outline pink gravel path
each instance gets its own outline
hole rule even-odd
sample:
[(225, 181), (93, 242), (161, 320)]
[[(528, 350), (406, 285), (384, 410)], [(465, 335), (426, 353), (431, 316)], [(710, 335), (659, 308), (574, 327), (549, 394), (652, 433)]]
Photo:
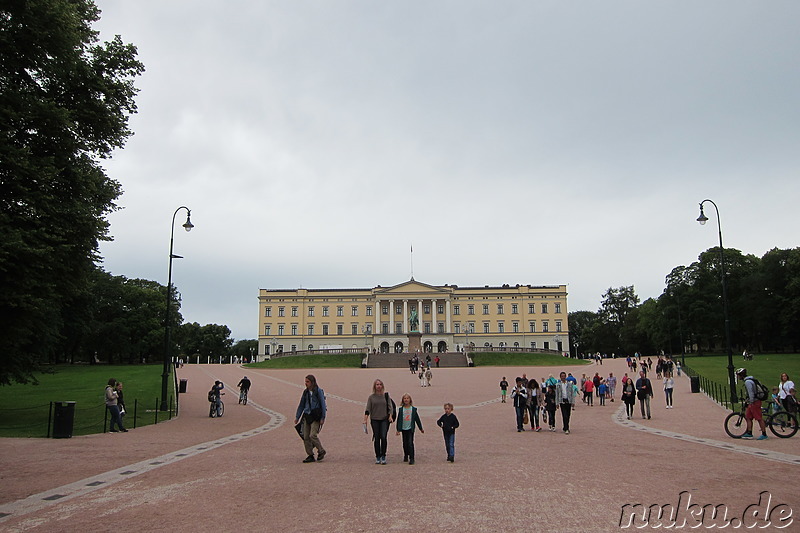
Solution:
[[(620, 402), (591, 407), (579, 403), (572, 419), (572, 434), (516, 432), (512, 406), (499, 403), (499, 379), (527, 373), (531, 378), (558, 372), (561, 368), (457, 368), (436, 370), (431, 388), (420, 388), (418, 379), (404, 369), (244, 370), (236, 366), (184, 366), (179, 377), (189, 379), (189, 392), (183, 396), (180, 418), (122, 434), (102, 434), (62, 440), (0, 438), (0, 512), (1, 531), (233, 531), (245, 530), (350, 532), (379, 530), (420, 531), (437, 528), (447, 531), (618, 531), (623, 504), (677, 504), (680, 492), (687, 490), (696, 504), (725, 504), (733, 515), (758, 502), (760, 491), (770, 491), (773, 507), (781, 502), (799, 514), (800, 500), (794, 481), (800, 471), (800, 437), (759, 442), (729, 440), (721, 426), (726, 412), (701, 394), (690, 394), (688, 378), (676, 379), (675, 409), (665, 410), (657, 379), (652, 419), (624, 425), (614, 421)], [(364, 404), (374, 379), (380, 377), (396, 400), (407, 391), (419, 407), (426, 433), (416, 435), (417, 465), (403, 464), (401, 439), (390, 432), (388, 466), (375, 465), (370, 438), (360, 429)], [(328, 397), (329, 416), (321, 437), (329, 456), (321, 463), (302, 464), (303, 448), (291, 425), (306, 372), (314, 373)], [(235, 390), (228, 391), (224, 418), (208, 419), (206, 393), (214, 379), (221, 379), (232, 388), (245, 372), (253, 382), (249, 406), (236, 405)], [(462, 426), (456, 436), (456, 463), (447, 464), (440, 430), (434, 425), (445, 401), (453, 402)], [(571, 367), (573, 374), (615, 371), (621, 377), (625, 361), (615, 360), (601, 366)], [(72, 485), (83, 487), (90, 480), (103, 480), (98, 487), (50, 502), (42, 500)], [(698, 442), (655, 434), (653, 430), (697, 437)], [(766, 454), (760, 457), (740, 452), (742, 448)], [(797, 520), (783, 531), (800, 531)], [(162, 458), (164, 464), (148, 466), (154, 458)], [(182, 449), (186, 457), (173, 457)]]

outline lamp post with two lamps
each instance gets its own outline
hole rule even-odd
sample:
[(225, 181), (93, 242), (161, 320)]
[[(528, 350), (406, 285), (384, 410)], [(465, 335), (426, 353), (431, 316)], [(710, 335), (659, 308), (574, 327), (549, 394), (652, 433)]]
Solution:
[(183, 257), (173, 253), (174, 230), (174, 226), (176, 215), (181, 209), (185, 209), (187, 213), (187, 217), (186, 221), (182, 226), (187, 232), (191, 231), (194, 226), (191, 222), (190, 218), (191, 212), (187, 207), (181, 206), (175, 210), (172, 219), (171, 233), (169, 253), (169, 263), (168, 280), (166, 300), (165, 323), (165, 342), (163, 366), (162, 379), (162, 389), (160, 410), (164, 411), (168, 410), (168, 393), (169, 377), (171, 368), (170, 332), (171, 320), (170, 316), (172, 291), (172, 269), (173, 259), (178, 259)]
[(716, 212), (718, 224), (719, 246), (721, 278), (725, 337), (728, 365), (728, 376), (730, 388), (730, 395), (731, 409), (738, 402), (735, 382), (730, 330), (729, 309), (724, 255), (724, 251), (721, 228), (721, 224), (718, 207), (711, 199), (705, 199), (700, 204), (700, 216), (696, 219), (701, 225), (705, 225), (708, 220), (704, 213), (703, 205), (707, 202), (713, 205)]

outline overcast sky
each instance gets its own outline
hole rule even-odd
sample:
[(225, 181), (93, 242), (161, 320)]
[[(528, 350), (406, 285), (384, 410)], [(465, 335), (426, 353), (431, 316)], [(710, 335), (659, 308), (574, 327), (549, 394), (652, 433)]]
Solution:
[(236, 339), (257, 338), (259, 288), (363, 288), (394, 285), (410, 279), (412, 243), (414, 279), (433, 285), (567, 284), (569, 310), (597, 310), (606, 288), (633, 285), (642, 300), (662, 294), (666, 274), (717, 244), (717, 220), (712, 207), (705, 228), (696, 223), (699, 202), (708, 197), (719, 205), (725, 246), (761, 257), (768, 249), (797, 247), (800, 152), (800, 1), (701, 1), (319, 1), (97, 0), (103, 14), (97, 26), (104, 40), (118, 34), (136, 46), (147, 71), (137, 82), (139, 113), (130, 120), (135, 134), (105, 167), (123, 185), (122, 209), (109, 217), (113, 242), (101, 245), (105, 268), (113, 274), (167, 282), (170, 224), (176, 207), (189, 206), (195, 228), (189, 235), (180, 228), (185, 214), (176, 217), (174, 283), (182, 295), (185, 321), (228, 325)]

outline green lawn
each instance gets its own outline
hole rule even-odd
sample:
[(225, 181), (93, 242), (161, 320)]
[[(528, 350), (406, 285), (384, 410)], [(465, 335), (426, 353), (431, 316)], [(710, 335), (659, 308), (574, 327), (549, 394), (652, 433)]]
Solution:
[[(740, 354), (733, 356), (734, 370), (743, 367), (770, 390), (779, 383), (781, 373), (786, 372), (796, 384), (800, 383), (800, 354), (755, 354), (752, 361), (744, 361)], [(715, 356), (686, 356), (686, 366), (709, 379), (723, 385), (728, 384), (728, 365), (727, 356), (713, 355)], [(739, 383), (736, 389), (742, 389), (743, 385)]]
[(487, 352), (475, 352), (470, 354), (474, 362), (475, 366), (582, 366), (590, 364), (590, 361), (567, 358), (560, 355), (535, 353), (509, 353)]
[[(155, 423), (157, 400), (161, 394), (161, 365), (60, 365), (52, 367), (53, 373), (36, 373), (39, 384), (0, 386), (0, 437), (45, 437), (48, 432), (48, 420), (51, 402), (76, 401), (73, 434), (80, 435), (103, 432), (106, 415), (104, 400), (104, 389), (110, 377), (123, 382), (124, 397), (128, 413), (124, 419), (126, 427), (133, 428), (136, 414), (135, 427)], [(158, 413), (159, 420), (167, 420), (169, 413)]]
[(362, 354), (317, 354), (315, 355), (293, 356), (285, 356), (273, 358), (269, 360), (245, 365), (245, 367), (254, 368), (283, 369), (314, 368), (361, 368), (362, 358)]

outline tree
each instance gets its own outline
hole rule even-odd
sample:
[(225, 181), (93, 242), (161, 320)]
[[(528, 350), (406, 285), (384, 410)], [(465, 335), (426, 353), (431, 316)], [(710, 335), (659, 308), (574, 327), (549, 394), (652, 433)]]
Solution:
[(225, 358), (230, 356), (230, 351), (233, 341), (230, 337), (231, 331), (226, 325), (209, 324), (202, 326), (196, 322), (183, 324), (179, 329), (177, 334), (181, 347), (181, 351), (187, 358), (198, 354), (203, 357), (208, 357), (217, 362), (223, 362)]
[(257, 353), (258, 347), (258, 341), (254, 339), (240, 340), (235, 343), (230, 350), (231, 354), (243, 358), (243, 360), (249, 360), (250, 356)]
[(101, 45), (91, 25), (99, 19), (99, 10), (91, 0), (10, 0), (0, 6), (0, 235), (0, 367), (0, 384), (29, 381), (40, 362), (57, 350), (69, 311), (85, 302), (85, 291), (98, 254), (98, 242), (109, 239), (106, 215), (116, 209), (115, 201), (121, 193), (120, 184), (107, 176), (99, 162), (129, 138), (128, 116), (136, 112), (134, 79), (145, 70), (136, 57), (136, 48), (117, 37)]

